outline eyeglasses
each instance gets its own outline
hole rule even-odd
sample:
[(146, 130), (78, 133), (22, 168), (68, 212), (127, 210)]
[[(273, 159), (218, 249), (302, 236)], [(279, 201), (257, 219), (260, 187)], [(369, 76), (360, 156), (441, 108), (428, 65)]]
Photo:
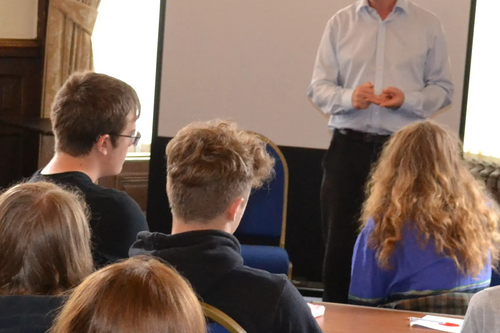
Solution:
[(137, 146), (141, 138), (141, 134), (139, 131), (135, 131), (135, 133), (131, 135), (114, 134), (110, 133), (109, 135), (114, 136), (127, 137), (133, 139), (132, 144), (132, 145)]

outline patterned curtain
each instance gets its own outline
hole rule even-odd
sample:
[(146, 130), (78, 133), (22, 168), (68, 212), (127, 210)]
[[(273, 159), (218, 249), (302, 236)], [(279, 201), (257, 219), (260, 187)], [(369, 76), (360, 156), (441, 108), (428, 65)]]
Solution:
[(79, 71), (94, 70), (93, 61), (91, 37), (97, 16), (97, 10), (101, 0), (50, 0), (47, 24), (46, 46), (45, 53), (45, 70), (42, 107), (43, 105), (42, 117), (49, 117), (51, 105), (56, 94), (59, 89), (65, 81), (73, 72)]

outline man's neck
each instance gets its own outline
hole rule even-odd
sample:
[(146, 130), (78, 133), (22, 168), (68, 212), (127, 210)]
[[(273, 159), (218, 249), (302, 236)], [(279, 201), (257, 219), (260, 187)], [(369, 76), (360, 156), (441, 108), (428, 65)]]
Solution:
[(369, 5), (377, 11), (382, 20), (385, 20), (387, 17), (393, 10), (396, 4), (397, 0), (369, 0)]
[(185, 221), (178, 218), (174, 214), (172, 224), (172, 234), (176, 234), (193, 231), (213, 230), (217, 230), (224, 231), (231, 234), (234, 232), (231, 228), (231, 223), (221, 220), (217, 219), (210, 221), (205, 222), (195, 221)]
[(67, 172), (81, 172), (87, 174), (95, 184), (98, 180), (100, 178), (100, 174), (97, 165), (93, 159), (88, 156), (82, 157), (74, 157), (68, 154), (60, 152), (56, 152), (54, 156), (48, 164), (41, 171), (42, 175), (47, 175), (60, 173)]

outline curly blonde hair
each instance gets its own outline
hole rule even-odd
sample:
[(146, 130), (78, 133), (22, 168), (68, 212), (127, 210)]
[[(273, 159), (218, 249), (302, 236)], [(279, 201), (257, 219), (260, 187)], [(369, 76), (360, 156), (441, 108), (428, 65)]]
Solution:
[(266, 143), (256, 134), (239, 129), (235, 123), (221, 120), (215, 120), (208, 122), (199, 122), (188, 125), (179, 131), (175, 137), (169, 142), (166, 149), (167, 159), (167, 190), (171, 209), (174, 214), (186, 222), (198, 221), (206, 223), (221, 215), (238, 196), (242, 196), (252, 188), (259, 188), (273, 173), (274, 159), (266, 152)]
[(370, 238), (369, 245), (376, 250), (379, 266), (390, 270), (389, 260), (398, 242), (402, 240), (402, 230), (411, 224), (423, 237), (424, 246), (431, 238), (435, 244), (436, 253), (449, 256), (461, 272), (474, 276), (478, 275), (491, 258), (492, 266), (497, 264), (499, 256), (500, 235), (498, 231), (499, 208), (496, 202), (488, 194), (483, 184), (474, 178), (466, 167), (461, 156), (461, 145), (459, 139), (433, 121), (423, 121), (407, 126), (395, 134), (386, 145), (367, 185), (366, 192), (367, 199), (364, 205), (361, 219), (363, 227), (371, 216), (375, 226)]

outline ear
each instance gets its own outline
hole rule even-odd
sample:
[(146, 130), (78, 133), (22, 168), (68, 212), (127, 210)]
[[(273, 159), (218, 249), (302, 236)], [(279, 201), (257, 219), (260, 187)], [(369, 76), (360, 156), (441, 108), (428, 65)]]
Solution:
[(96, 147), (99, 152), (104, 155), (107, 155), (110, 148), (111, 148), (111, 144), (110, 137), (108, 134), (105, 134), (100, 137), (96, 144)]
[(226, 216), (228, 220), (233, 222), (238, 220), (239, 216), (243, 214), (239, 214), (241, 209), (245, 207), (245, 198), (241, 197), (239, 197), (231, 204), (226, 212)]
[(168, 175), (166, 178), (166, 191), (168, 197), (169, 195), (171, 186), (170, 185), (170, 178)]

